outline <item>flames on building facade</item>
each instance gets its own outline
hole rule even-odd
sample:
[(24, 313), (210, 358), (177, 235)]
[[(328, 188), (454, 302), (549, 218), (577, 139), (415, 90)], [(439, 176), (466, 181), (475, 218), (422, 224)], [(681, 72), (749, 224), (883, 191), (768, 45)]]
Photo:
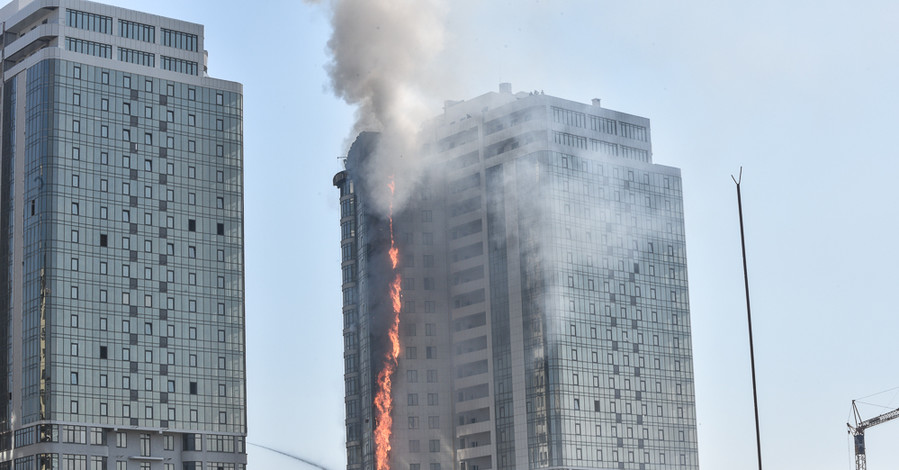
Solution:
[(389, 455), (391, 448), (390, 439), (392, 431), (392, 413), (393, 407), (392, 384), (392, 378), (397, 368), (400, 350), (399, 337), (399, 329), (402, 287), (398, 264), (399, 251), (396, 245), (393, 226), (393, 196), (395, 189), (395, 184), (392, 179), (388, 186), (391, 194), (389, 216), (389, 231), (390, 243), (389, 254), (393, 276), (389, 289), (392, 311), (392, 320), (388, 329), (388, 336), (390, 343), (389, 351), (384, 358), (383, 366), (377, 376), (374, 402), (375, 408), (375, 427), (374, 431), (375, 451), (376, 470), (389, 470)]

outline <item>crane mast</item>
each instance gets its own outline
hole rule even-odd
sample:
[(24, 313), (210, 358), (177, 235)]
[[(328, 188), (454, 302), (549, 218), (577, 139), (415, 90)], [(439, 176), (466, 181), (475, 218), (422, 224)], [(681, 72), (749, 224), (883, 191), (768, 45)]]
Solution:
[(855, 452), (856, 470), (866, 470), (866, 465), (865, 442), (864, 433), (866, 429), (886, 422), (894, 419), (899, 418), (899, 408), (866, 420), (862, 420), (854, 399), (852, 405), (855, 422), (855, 427), (848, 423), (847, 424), (849, 434), (853, 436)]

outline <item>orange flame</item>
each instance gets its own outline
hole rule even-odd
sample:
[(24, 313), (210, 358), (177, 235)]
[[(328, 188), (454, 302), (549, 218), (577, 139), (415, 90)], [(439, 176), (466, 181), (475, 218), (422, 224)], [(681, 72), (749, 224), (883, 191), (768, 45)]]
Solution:
[(401, 308), (401, 276), (397, 270), (398, 260), (398, 248), (396, 247), (393, 228), (393, 204), (392, 197), (396, 188), (392, 177), (388, 186), (391, 192), (391, 196), (389, 220), (390, 244), (389, 254), (395, 276), (390, 285), (390, 295), (392, 302), (393, 320), (388, 330), (388, 336), (392, 346), (391, 352), (386, 355), (384, 365), (377, 377), (377, 388), (374, 401), (375, 409), (375, 426), (374, 433), (376, 470), (389, 470), (389, 453), (391, 449), (390, 440), (392, 429), (392, 411), (393, 407), (392, 386), (392, 377), (396, 370), (400, 351), (399, 336), (399, 315)]

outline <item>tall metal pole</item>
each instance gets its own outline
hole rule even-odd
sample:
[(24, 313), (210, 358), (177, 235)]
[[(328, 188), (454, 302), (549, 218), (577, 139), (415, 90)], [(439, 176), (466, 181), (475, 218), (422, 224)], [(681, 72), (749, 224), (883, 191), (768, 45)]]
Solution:
[(742, 167), (740, 169), (739, 179), (732, 177), (736, 185), (742, 252), (744, 281), (745, 289), (747, 317), (748, 321), (749, 339), (754, 406), (757, 447), (758, 466), (759, 470), (762, 470), (762, 462), (758, 403), (754, 353), (749, 288), (745, 239), (741, 195)]

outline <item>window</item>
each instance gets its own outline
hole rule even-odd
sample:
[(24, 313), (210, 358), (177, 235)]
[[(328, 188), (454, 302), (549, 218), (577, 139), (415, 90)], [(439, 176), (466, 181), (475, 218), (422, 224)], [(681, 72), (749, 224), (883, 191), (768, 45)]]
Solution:
[(196, 125), (196, 116), (193, 114), (188, 114), (188, 126), (195, 127)]
[(130, 141), (131, 140), (131, 136), (130, 129), (123, 129), (122, 132), (122, 140), (126, 141)]
[(73, 120), (72, 125), (72, 131), (75, 133), (80, 133), (80, 121), (76, 120)]
[(189, 166), (188, 169), (188, 178), (194, 179), (195, 177), (196, 179), (196, 168), (192, 166)]
[(101, 84), (109, 85), (109, 73), (107, 72), (102, 72), (101, 75)]
[(188, 140), (188, 151), (191, 152), (196, 152), (196, 142), (193, 140)]
[(192, 34), (179, 31), (162, 28), (162, 44), (165, 46), (196, 52), (198, 49), (198, 39), (197, 35)]
[(217, 93), (216, 96), (216, 104), (219, 105), (223, 105), (223, 94), (221, 93)]
[(73, 202), (71, 205), (71, 214), (74, 215), (79, 215), (79, 204)]
[[(75, 106), (80, 106), (81, 104), (81, 95), (78, 93), (73, 93), (72, 98), (72, 104)], [(79, 67), (75, 69), (81, 71)], [(79, 76), (80, 74), (80, 72), (79, 71)]]
[(216, 122), (216, 130), (221, 131), (225, 130), (224, 129), (224, 124), (222, 119), (217, 119)]

